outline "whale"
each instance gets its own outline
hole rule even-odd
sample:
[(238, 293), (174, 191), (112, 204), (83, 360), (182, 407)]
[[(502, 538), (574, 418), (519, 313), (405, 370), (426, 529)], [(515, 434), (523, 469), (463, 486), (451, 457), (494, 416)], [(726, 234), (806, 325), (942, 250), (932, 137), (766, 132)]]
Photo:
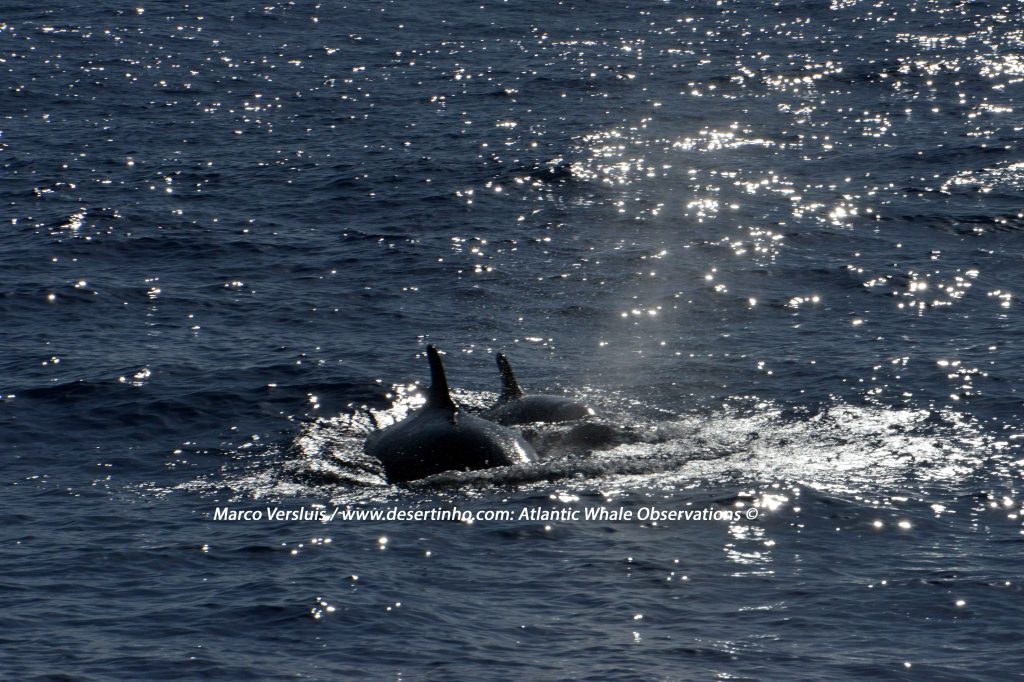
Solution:
[(496, 404), (481, 414), (484, 418), (503, 425), (514, 425), (538, 422), (557, 423), (577, 420), (595, 414), (594, 410), (580, 402), (564, 396), (537, 394), (526, 394), (519, 386), (507, 357), (499, 352), (496, 357), (502, 380), (502, 392)]
[(455, 404), (451, 397), (443, 364), (439, 353), (433, 345), (427, 345), (427, 353), (431, 374), (431, 383), (426, 392), (426, 403), (406, 418), (370, 435), (364, 445), (365, 452), (381, 461), (388, 482), (395, 483), (413, 481), (447, 471), (479, 470), (494, 467), (527, 464), (537, 461), (536, 452), (518, 433), (502, 425), (468, 413)]

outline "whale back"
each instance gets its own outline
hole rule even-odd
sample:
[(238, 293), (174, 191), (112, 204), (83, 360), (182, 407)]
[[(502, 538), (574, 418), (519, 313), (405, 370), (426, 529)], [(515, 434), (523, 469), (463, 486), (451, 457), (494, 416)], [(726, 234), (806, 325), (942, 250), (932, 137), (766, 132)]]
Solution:
[(525, 395), (521, 398), (510, 402), (500, 403), (482, 414), (485, 418), (504, 425), (514, 425), (540, 422), (559, 423), (578, 420), (595, 414), (591, 408), (575, 400), (564, 396), (550, 395)]
[(366, 451), (382, 462), (388, 482), (397, 483), (415, 480), (446, 471), (477, 470), (500, 466), (527, 464), (537, 460), (533, 449), (520, 435), (505, 427), (458, 411), (451, 421), (440, 412), (421, 409), (416, 414), (368, 439)]

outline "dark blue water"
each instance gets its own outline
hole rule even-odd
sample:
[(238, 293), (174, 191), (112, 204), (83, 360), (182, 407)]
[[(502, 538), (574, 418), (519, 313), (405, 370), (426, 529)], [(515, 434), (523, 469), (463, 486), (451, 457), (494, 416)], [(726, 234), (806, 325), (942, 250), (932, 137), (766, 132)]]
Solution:
[[(7, 3), (0, 14), (0, 443), (1, 447), (0, 676), (6, 679), (774, 680), (795, 679), (1004, 680), (1020, 675), (1024, 602), (1022, 505), (1024, 334), (1024, 25), (1018, 4), (978, 1), (349, 3), (98, 3)], [(449, 379), (466, 405), (486, 406), (499, 388), (493, 352), (508, 352), (525, 387), (585, 397), (623, 438), (603, 443), (574, 443), (564, 427), (528, 427), (544, 458), (533, 467), (453, 475), (404, 488), (389, 486), (362, 450), (370, 409), (382, 422), (402, 416), (426, 377), (425, 344), (446, 349)], [(215, 521), (214, 510), (320, 509), (346, 511), (627, 509), (631, 521)], [(639, 520), (649, 510), (758, 510), (755, 520)]]

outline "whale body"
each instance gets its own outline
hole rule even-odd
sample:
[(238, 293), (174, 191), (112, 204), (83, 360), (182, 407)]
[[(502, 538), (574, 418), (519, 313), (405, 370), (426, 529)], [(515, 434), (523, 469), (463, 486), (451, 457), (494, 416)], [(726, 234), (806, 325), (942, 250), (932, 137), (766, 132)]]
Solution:
[(565, 396), (525, 394), (518, 384), (508, 360), (504, 354), (497, 353), (497, 363), (502, 377), (503, 387), (501, 396), (496, 404), (480, 415), (485, 418), (504, 425), (524, 424), (538, 422), (552, 423), (572, 421), (596, 414), (593, 409), (584, 404)]
[(364, 445), (366, 453), (377, 458), (383, 465), (388, 481), (394, 483), (410, 481), (451, 470), (475, 470), (534, 462), (538, 458), (532, 447), (517, 433), (506, 427), (470, 414), (458, 408), (451, 399), (443, 365), (439, 353), (432, 345), (427, 345), (427, 352), (431, 370), (431, 381), (425, 405), (403, 420), (369, 436)]

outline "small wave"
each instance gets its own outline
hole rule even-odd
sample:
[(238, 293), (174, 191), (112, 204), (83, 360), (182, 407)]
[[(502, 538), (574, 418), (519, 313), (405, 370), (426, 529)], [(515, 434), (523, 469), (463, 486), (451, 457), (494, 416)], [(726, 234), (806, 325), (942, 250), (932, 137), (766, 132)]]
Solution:
[[(698, 485), (731, 486), (793, 480), (836, 495), (864, 489), (895, 490), (925, 482), (960, 482), (1013, 448), (985, 430), (971, 418), (960, 413), (836, 403), (817, 410), (787, 410), (769, 402), (751, 404), (739, 398), (720, 410), (683, 413), (668, 417), (636, 419), (622, 414), (570, 424), (533, 424), (520, 429), (541, 456), (538, 463), (476, 471), (450, 471), (402, 486), (388, 485), (381, 464), (363, 452), (363, 441), (373, 428), (369, 412), (345, 414), (305, 424), (291, 442), (266, 448), (263, 453), (242, 453), (217, 476), (188, 484), (182, 488), (200, 492), (229, 489), (236, 499), (276, 497), (315, 497), (343, 504), (357, 504), (440, 490), (466, 493), (483, 488), (541, 489), (557, 481), (581, 492), (595, 487), (652, 491)], [(401, 418), (416, 405), (417, 395), (404, 393), (389, 410), (373, 413), (382, 425)], [(477, 409), (491, 400), (493, 394), (464, 391), (457, 398), (468, 408)]]

